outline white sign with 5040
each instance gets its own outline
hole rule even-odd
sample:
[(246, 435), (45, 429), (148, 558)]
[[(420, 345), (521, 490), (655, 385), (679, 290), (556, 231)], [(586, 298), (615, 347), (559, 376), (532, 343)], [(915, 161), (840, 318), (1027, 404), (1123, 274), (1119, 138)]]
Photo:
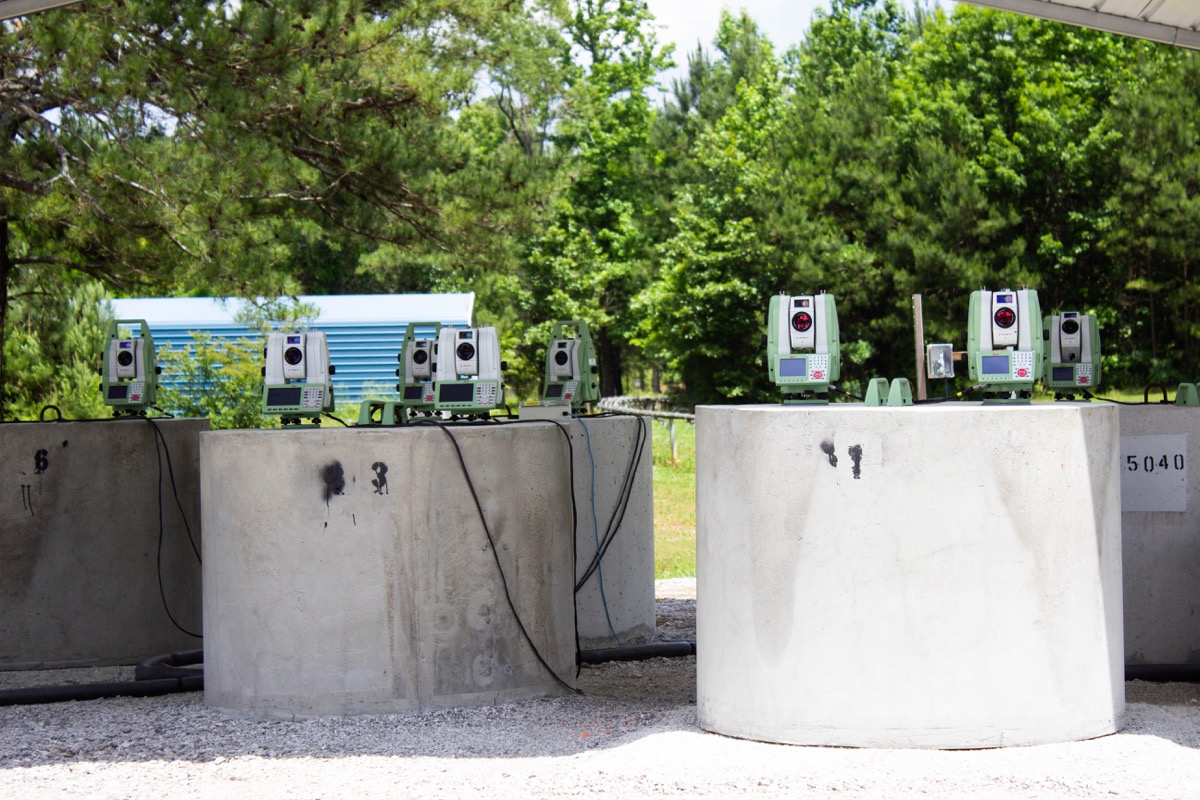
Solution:
[(1121, 491), (1122, 511), (1161, 512), (1186, 512), (1188, 496), (1187, 469), (1187, 434), (1121, 436)]

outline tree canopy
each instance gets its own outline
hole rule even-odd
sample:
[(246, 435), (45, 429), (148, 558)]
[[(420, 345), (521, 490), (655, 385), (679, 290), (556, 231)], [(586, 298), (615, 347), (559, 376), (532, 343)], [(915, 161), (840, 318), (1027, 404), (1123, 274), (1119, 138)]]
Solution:
[(950, 13), (883, 0), (829, 0), (800, 44), (780, 53), (750, 15), (724, 12), (714, 43), (685, 54), (683, 74), (668, 87), (657, 82), (672, 59), (643, 0), (250, 0), (198, 4), (173, 0), (97, 0), (0, 25), (0, 417), (12, 417), (79, 393), (97, 357), (101, 294), (237, 295), (474, 290), (482, 323), (499, 325), (517, 393), (532, 390), (551, 321), (586, 318), (598, 342), (604, 394), (629, 393), (661, 380), (686, 403), (772, 398), (759, 362), (763, 315), (771, 294), (831, 291), (839, 301), (847, 383), (912, 373), (911, 294), (923, 293), (928, 338), (964, 345), (967, 295), (978, 287), (1036, 287), (1044, 308), (1095, 312), (1101, 321), (1107, 381), (1131, 385), (1192, 379), (1200, 342), (1200, 296), (1188, 273), (1200, 249), (1200, 57), (1191, 52), (965, 5)]

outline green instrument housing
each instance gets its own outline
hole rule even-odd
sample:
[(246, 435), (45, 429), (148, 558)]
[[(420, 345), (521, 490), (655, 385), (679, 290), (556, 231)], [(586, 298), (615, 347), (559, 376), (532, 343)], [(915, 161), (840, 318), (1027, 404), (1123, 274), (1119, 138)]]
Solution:
[[(543, 389), (541, 397), (541, 405), (569, 405), (574, 409), (600, 400), (599, 367), (587, 323), (583, 320), (556, 321), (552, 329), (545, 362)], [(570, 337), (566, 335), (569, 330), (574, 335)]]
[[(425, 411), (430, 412), (434, 409), (435, 399), (434, 371), (437, 355), (437, 345), (442, 327), (440, 322), (411, 322), (406, 326), (401, 350), (397, 357), (400, 366), (395, 370), (398, 380), (396, 390), (400, 397), (397, 403), (404, 408), (413, 412)], [(434, 332), (431, 337), (417, 337), (417, 329), (430, 329)], [(421, 363), (416, 363), (416, 359), (421, 359)]]
[(1098, 387), (1101, 381), (1101, 350), (1098, 321), (1094, 315), (1071, 312), (1063, 312), (1059, 314), (1046, 316), (1043, 321), (1043, 336), (1046, 341), (1042, 380), (1044, 388), (1054, 392), (1057, 399), (1073, 399), (1074, 392), (1089, 391)]
[[(158, 375), (162, 372), (156, 362), (156, 353), (149, 327), (145, 320), (135, 319), (120, 319), (109, 322), (107, 346), (102, 357), (100, 390), (105, 404), (112, 408), (115, 416), (125, 414), (136, 415), (142, 413), (156, 402)], [(139, 336), (122, 337), (120, 333), (120, 325), (137, 326)]]
[(1014, 291), (1006, 289), (998, 291), (979, 290), (972, 293), (969, 304), (967, 361), (969, 379), (983, 386), (985, 402), (1002, 403), (1028, 403), (1034, 385), (1041, 377), (1044, 364), (1044, 342), (1041, 313), (1036, 291), (1029, 289)]
[(766, 359), (770, 380), (783, 392), (783, 404), (824, 404), (829, 402), (830, 384), (840, 378), (840, 335), (834, 295), (821, 293), (816, 295), (778, 295), (771, 297), (767, 314)]
[(502, 380), (454, 380), (438, 381), (435, 390), (437, 394), (436, 410), (482, 416), (489, 415), (493, 409), (504, 407), (504, 394)]
[(320, 425), (321, 414), (333, 412), (335, 405), (334, 388), (330, 379), (336, 369), (330, 364), (326, 335), (319, 331), (269, 332), (264, 352), (262, 399), (262, 414), (281, 416), (281, 424), (299, 424), (304, 418)]
[(380, 426), (385, 427), (406, 425), (408, 421), (408, 414), (405, 406), (402, 402), (395, 400), (368, 399), (361, 401), (357, 426)]

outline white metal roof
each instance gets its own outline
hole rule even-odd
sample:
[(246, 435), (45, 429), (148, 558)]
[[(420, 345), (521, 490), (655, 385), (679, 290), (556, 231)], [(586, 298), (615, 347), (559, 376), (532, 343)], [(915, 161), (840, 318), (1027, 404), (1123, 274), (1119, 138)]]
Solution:
[[(303, 296), (298, 300), (316, 307), (319, 314), (312, 327), (326, 334), (331, 361), (338, 368), (332, 379), (339, 401), (359, 402), (367, 396), (388, 396), (394, 387), (397, 358), (408, 323), (433, 323), (462, 327), (472, 326), (475, 294), (471, 293), (422, 294)], [(160, 355), (168, 349), (187, 352), (193, 345), (193, 331), (207, 333), (214, 343), (261, 338), (261, 334), (236, 321), (237, 311), (246, 303), (241, 299), (203, 298), (159, 298), (119, 299), (111, 301), (116, 319), (146, 320)], [(161, 377), (161, 385), (195, 393), (195, 387), (188, 387), (168, 371)], [(432, 335), (432, 327), (422, 326), (417, 335)]]
[(961, 0), (973, 4), (1085, 27), (1196, 49), (1200, 49), (1200, 0)]
[[(363, 324), (402, 321), (439, 321), (446, 324), (469, 325), (474, 313), (474, 293), (445, 293), (438, 294), (343, 295), (303, 296), (296, 298), (302, 303), (316, 307), (319, 313), (314, 325), (317, 329), (332, 324)], [(234, 322), (236, 313), (246, 302), (238, 299), (201, 297), (197, 298), (155, 298), (115, 299), (112, 303), (116, 317), (122, 319), (143, 319), (151, 323), (169, 323), (173, 325), (198, 325), (202, 327)]]

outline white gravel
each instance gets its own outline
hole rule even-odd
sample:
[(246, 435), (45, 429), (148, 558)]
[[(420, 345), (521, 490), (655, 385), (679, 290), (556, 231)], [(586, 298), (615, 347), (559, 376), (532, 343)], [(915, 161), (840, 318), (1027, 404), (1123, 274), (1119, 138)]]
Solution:
[[(580, 680), (586, 695), (409, 716), (368, 716), (285, 722), (248, 721), (204, 708), (201, 694), (0, 708), (0, 799), (79, 798), (90, 800), (133, 798), (260, 798), (264, 800), (479, 797), (727, 797), (731, 796), (873, 798), (1200, 798), (1200, 686), (1129, 682), (1126, 727), (1121, 733), (1091, 741), (1059, 745), (972, 751), (867, 750), (795, 747), (742, 741), (700, 731), (696, 719), (694, 658), (603, 665), (585, 669)], [(694, 581), (659, 582), (660, 634), (675, 637), (694, 633)], [(103, 680), (126, 674), (119, 670), (74, 670), (37, 673), (0, 673), (0, 687), (36, 683)]]

